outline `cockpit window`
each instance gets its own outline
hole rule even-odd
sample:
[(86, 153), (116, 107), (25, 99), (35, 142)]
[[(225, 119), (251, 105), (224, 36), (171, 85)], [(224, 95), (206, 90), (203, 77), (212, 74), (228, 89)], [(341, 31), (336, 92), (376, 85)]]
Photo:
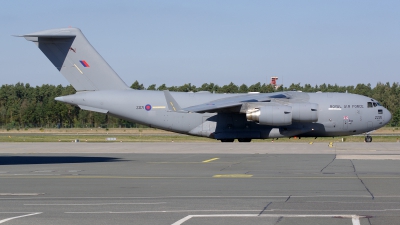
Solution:
[(375, 107), (377, 107), (377, 103), (374, 102), (373, 105)]
[(367, 102), (368, 108), (372, 108), (373, 107), (372, 102), (368, 102), (368, 104)]
[(383, 106), (378, 102), (376, 102), (378, 106)]

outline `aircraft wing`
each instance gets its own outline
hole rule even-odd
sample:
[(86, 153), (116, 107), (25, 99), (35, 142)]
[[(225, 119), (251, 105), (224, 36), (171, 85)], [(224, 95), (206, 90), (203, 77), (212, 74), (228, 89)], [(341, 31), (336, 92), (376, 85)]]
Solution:
[(246, 103), (269, 102), (274, 98), (283, 98), (287, 99), (289, 96), (282, 94), (270, 93), (272, 94), (262, 94), (247, 94), (224, 98), (197, 105), (188, 107), (181, 110), (190, 112), (201, 113), (211, 113), (229, 111), (235, 111), (239, 112), (242, 105)]

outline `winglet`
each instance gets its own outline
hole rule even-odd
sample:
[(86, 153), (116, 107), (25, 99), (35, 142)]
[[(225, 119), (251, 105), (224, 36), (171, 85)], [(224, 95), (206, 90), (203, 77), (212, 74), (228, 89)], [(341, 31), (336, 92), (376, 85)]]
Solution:
[(181, 108), (174, 98), (172, 96), (169, 91), (170, 90), (164, 90), (164, 94), (167, 102), (168, 108), (170, 111), (177, 112), (186, 112), (188, 111), (181, 110)]

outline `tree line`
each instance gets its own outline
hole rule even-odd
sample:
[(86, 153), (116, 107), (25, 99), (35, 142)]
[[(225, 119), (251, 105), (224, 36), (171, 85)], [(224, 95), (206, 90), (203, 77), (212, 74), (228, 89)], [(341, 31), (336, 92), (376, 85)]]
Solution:
[[(7, 129), (17, 129), (33, 127), (46, 127), (50, 128), (73, 127), (101, 127), (105, 128), (116, 127), (138, 127), (140, 125), (120, 119), (104, 114), (82, 110), (76, 107), (63, 103), (54, 100), (55, 97), (73, 94), (77, 91), (70, 85), (66, 86), (45, 85), (33, 87), (28, 84), (20, 83), (13, 85), (2, 85), (0, 88), (0, 124)], [(166, 90), (184, 92), (191, 92), (208, 91), (212, 93), (242, 93), (255, 92), (266, 93), (282, 91), (294, 90), (306, 92), (345, 92), (363, 95), (376, 99), (392, 113), (392, 119), (388, 126), (400, 126), (400, 88), (399, 83), (379, 83), (374, 87), (369, 84), (359, 84), (355, 86), (342, 86), (326, 84), (317, 85), (313, 86), (309, 84), (301, 85), (300, 83), (291, 85), (287, 87), (280, 86), (277, 90), (270, 84), (262, 84), (259, 82), (249, 86), (245, 84), (239, 85), (232, 83), (220, 86), (213, 83), (205, 83), (198, 87), (190, 83), (179, 86), (167, 86), (163, 84), (159, 86), (153, 84), (146, 87), (136, 80), (131, 86), (132, 89), (143, 90), (152, 90), (159, 91)]]

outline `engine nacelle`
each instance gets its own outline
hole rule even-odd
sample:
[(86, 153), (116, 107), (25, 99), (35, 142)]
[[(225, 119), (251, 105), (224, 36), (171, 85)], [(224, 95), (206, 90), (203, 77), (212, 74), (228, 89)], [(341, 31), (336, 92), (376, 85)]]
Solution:
[(282, 105), (280, 106), (265, 106), (261, 107), (256, 111), (246, 113), (247, 120), (257, 122), (262, 125), (279, 126), (291, 125), (292, 123), (292, 108), (289, 106)]
[(292, 120), (296, 122), (316, 122), (318, 119), (318, 104), (312, 103), (294, 103), (290, 105), (292, 108)]

